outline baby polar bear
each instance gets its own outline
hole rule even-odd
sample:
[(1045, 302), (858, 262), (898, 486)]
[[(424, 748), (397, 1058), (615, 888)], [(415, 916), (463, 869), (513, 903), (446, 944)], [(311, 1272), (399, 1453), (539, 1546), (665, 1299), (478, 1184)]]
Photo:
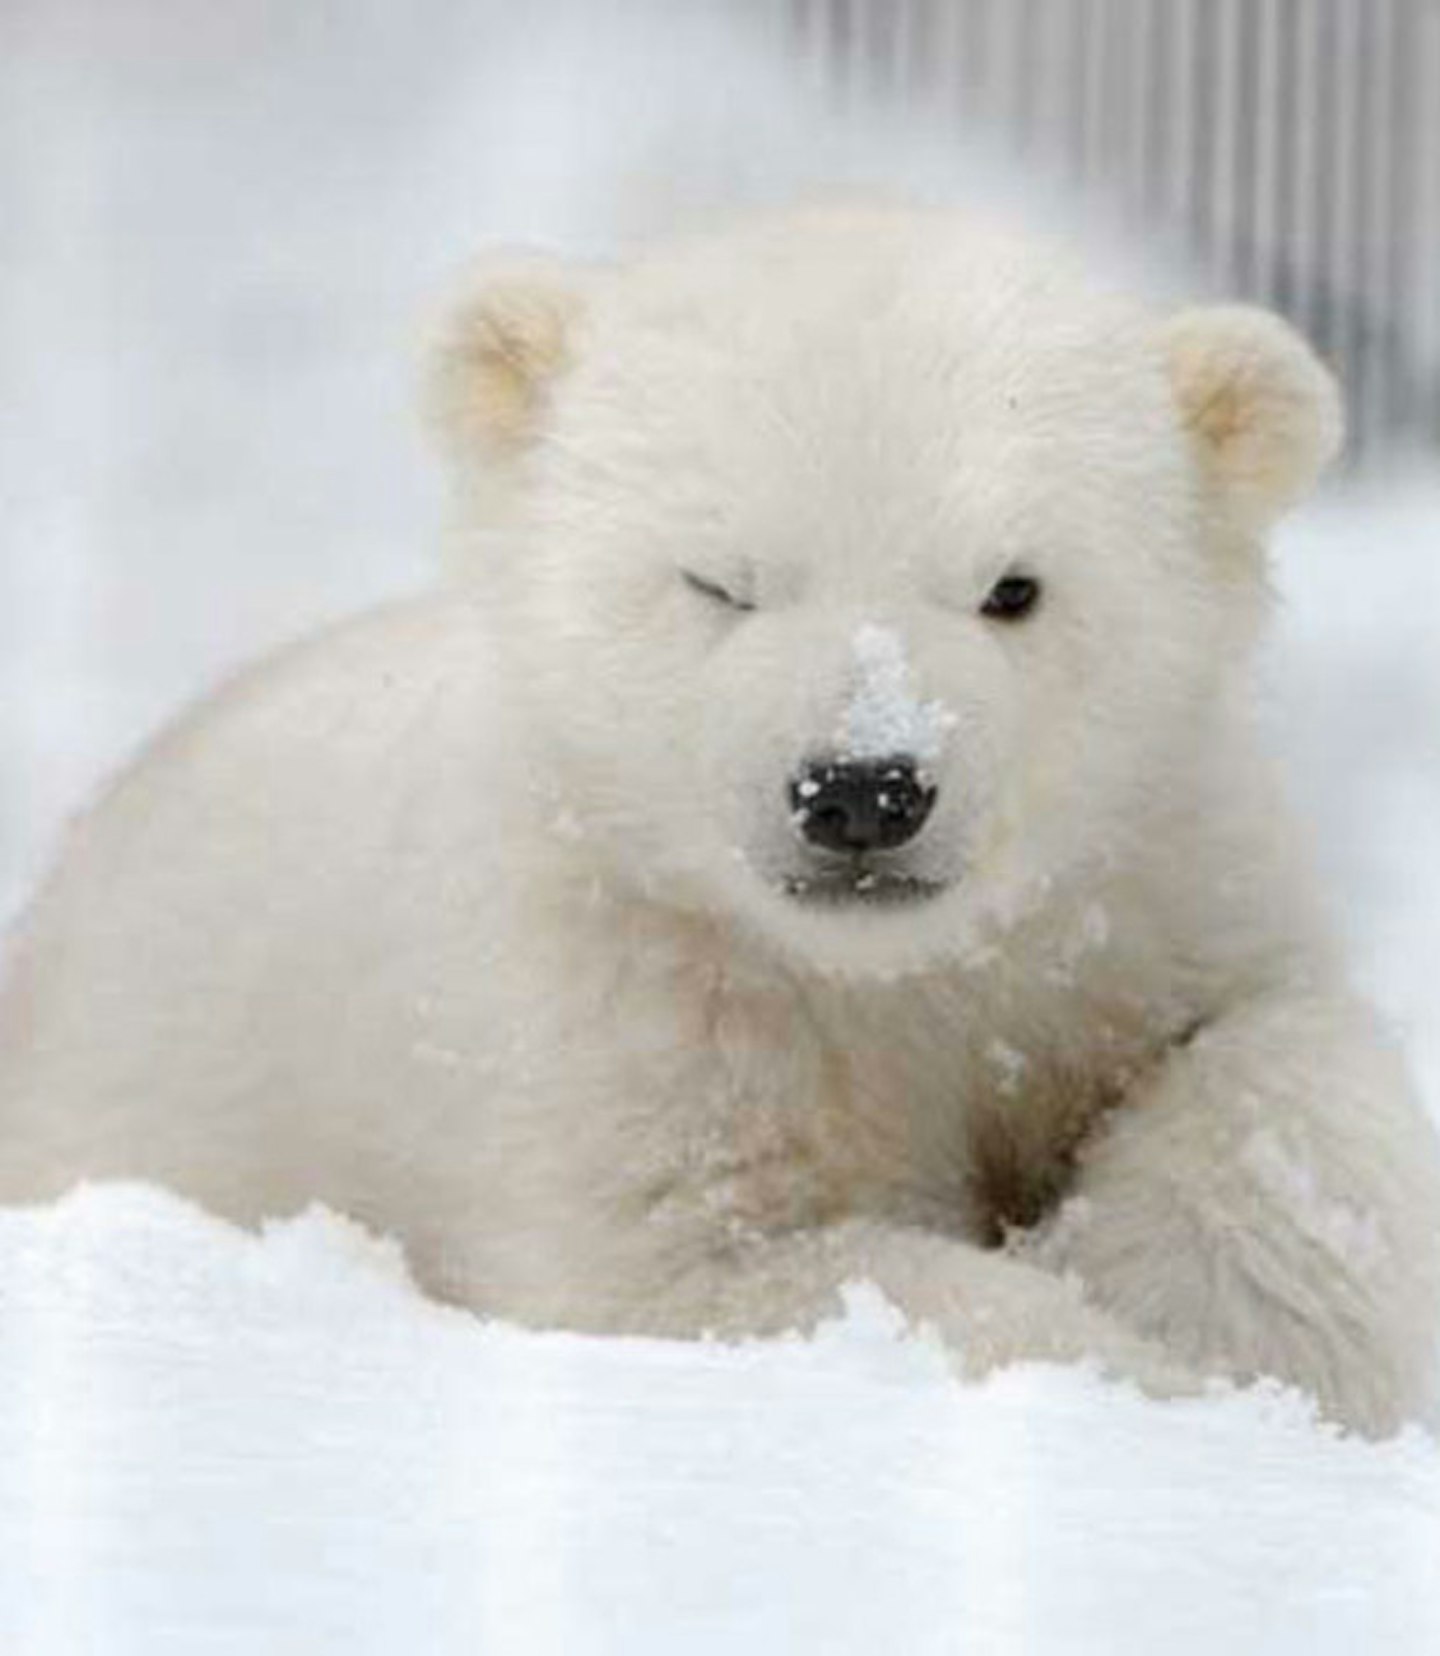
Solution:
[(1401, 1064), (1346, 988), (1245, 710), (1251, 654), (1269, 608), (1263, 538), (1338, 443), (1338, 402), (1327, 373), (1279, 320), (1247, 309), (1198, 309), (1165, 321), (1093, 287), (1048, 250), (942, 212), (828, 206), (750, 220), (604, 270), (525, 260), (490, 270), (455, 325), (440, 396), (473, 520), (465, 581), (452, 593), (385, 610), (262, 663), (165, 737), (79, 827), (22, 933), (0, 1017), (0, 1196), (43, 1199), (85, 1176), (154, 1178), (244, 1222), (321, 1200), (403, 1239), (419, 1280), (438, 1296), (536, 1325), (670, 1334), (767, 1332), (812, 1324), (861, 1276), (948, 1338), (971, 1373), (1016, 1358), (1095, 1359), (1161, 1393), (1216, 1375), (1281, 1377), (1358, 1430), (1384, 1433), (1427, 1404), (1440, 1298), (1440, 1170)]

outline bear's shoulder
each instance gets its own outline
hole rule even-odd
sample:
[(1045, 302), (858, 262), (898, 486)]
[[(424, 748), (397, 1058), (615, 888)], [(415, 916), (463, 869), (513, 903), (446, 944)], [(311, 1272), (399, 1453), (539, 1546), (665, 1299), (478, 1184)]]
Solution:
[(484, 616), (471, 598), (449, 594), (394, 603), (332, 626), (250, 664), (197, 703), (151, 743), (71, 825), (54, 879), (43, 890), (32, 924), (44, 924), (56, 908), (136, 906), (160, 913), (193, 909), (206, 891), (232, 905), (302, 890), (351, 860), (382, 879), (386, 868), (433, 851), (432, 836), (490, 835), (494, 793), (489, 781), (504, 745), (501, 682)]

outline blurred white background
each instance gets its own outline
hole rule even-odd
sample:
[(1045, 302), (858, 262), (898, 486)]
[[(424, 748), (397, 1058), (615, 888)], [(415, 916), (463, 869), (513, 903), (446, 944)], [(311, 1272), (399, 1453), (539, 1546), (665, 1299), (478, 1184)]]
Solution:
[[(53, 845), (60, 821), (131, 746), (204, 685), (262, 646), (434, 577), (444, 494), (414, 410), (425, 323), (467, 256), (490, 241), (520, 239), (603, 253), (649, 223), (720, 201), (772, 198), (827, 175), (866, 176), (944, 198), (996, 192), (1043, 217), (1122, 224), (1132, 240), (1117, 259), (1156, 287), (1259, 291), (1308, 319), (1365, 382), (1366, 465), (1284, 531), (1277, 568), (1288, 606), (1273, 678), (1278, 727), (1365, 981), (1408, 1031), (1435, 1103), (1440, 1091), (1440, 474), (1425, 450), (1436, 223), (1439, 122), (1416, 93), (1440, 78), (1440, 20), (1427, 0), (1356, 1), (1171, 4), (1147, 0), (836, 4), (836, 0), (504, 5), (485, 0), (198, 6), (183, 0), (6, 0), (0, 22), (0, 915), (13, 912)], [(1359, 310), (1337, 301), (1337, 272), (1352, 272)], [(1273, 220), (1290, 240), (1241, 234)], [(867, 88), (889, 97), (889, 113), (864, 106)]]

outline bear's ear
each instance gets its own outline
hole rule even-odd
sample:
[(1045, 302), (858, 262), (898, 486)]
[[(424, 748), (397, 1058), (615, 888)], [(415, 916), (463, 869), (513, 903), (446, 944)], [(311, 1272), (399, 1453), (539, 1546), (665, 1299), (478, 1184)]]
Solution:
[(1338, 452), (1343, 437), (1343, 409), (1336, 380), (1291, 326), (1267, 311), (1245, 306), (1215, 306), (1183, 310), (1166, 324), (1162, 340), (1170, 378), (1182, 419), (1206, 468), (1247, 530), (1262, 531), (1309, 491), (1324, 465)]
[(447, 447), (460, 458), (475, 453), (492, 457), (522, 450), (541, 430), (550, 389), (571, 362), (575, 331), (585, 305), (583, 274), (565, 262), (542, 255), (496, 255), (471, 272), (466, 295), (452, 310), (433, 347), (426, 402), (429, 415)]

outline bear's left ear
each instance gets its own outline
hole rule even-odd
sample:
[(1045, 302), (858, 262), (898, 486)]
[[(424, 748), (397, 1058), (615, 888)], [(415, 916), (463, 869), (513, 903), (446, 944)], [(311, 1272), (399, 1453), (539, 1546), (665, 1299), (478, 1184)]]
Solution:
[(1286, 322), (1266, 311), (1248, 306), (1214, 306), (1183, 310), (1164, 326), (1162, 341), (1170, 378), (1183, 421), (1206, 468), (1248, 531), (1262, 532), (1309, 491), (1325, 464), (1338, 452), (1343, 436), (1343, 408), (1336, 380), (1302, 338)]
[(486, 260), (471, 275), (466, 296), (454, 307), (432, 351), (426, 402), (428, 411), (447, 446), (460, 458), (474, 454), (493, 459), (523, 450), (541, 431), (553, 385), (571, 363), (576, 329), (584, 310), (583, 274), (564, 261), (542, 255), (501, 253)]

